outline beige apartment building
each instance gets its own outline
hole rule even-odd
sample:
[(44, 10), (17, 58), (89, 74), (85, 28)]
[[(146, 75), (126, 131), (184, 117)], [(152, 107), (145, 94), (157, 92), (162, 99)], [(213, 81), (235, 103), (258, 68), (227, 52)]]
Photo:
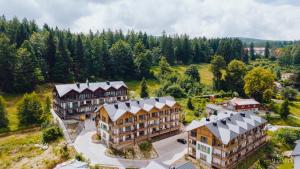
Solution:
[(99, 107), (96, 111), (96, 120), (97, 132), (101, 137), (102, 142), (108, 146), (118, 149), (122, 149), (139, 143), (146, 140), (150, 140), (155, 138), (166, 137), (170, 136), (175, 133), (179, 132), (180, 128), (179, 120), (181, 108), (179, 104), (171, 97), (160, 97), (156, 98), (153, 98), (137, 100), (132, 100), (124, 102), (119, 102), (112, 104), (105, 104)]
[(253, 153), (266, 143), (266, 133), (264, 129), (267, 121), (251, 112), (236, 112), (227, 110), (199, 121), (193, 121), (186, 129), (188, 132), (188, 154), (194, 158), (200, 161), (200, 165), (204, 168), (230, 169), (235, 167), (244, 159), (249, 155)]

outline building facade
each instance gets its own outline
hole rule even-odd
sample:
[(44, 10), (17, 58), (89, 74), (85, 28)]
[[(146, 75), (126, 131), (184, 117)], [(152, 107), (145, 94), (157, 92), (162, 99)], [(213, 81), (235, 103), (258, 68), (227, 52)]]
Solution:
[(91, 116), (94, 112), (97, 107), (105, 103), (113, 103), (119, 101), (124, 101), (128, 100), (128, 89), (123, 81), (102, 82), (90, 83), (87, 81), (86, 83), (68, 84), (55, 85), (55, 87), (53, 90), (53, 109), (61, 118), (66, 119), (84, 119)]
[(230, 169), (236, 167), (238, 163), (254, 152), (260, 147), (266, 143), (266, 133), (264, 129), (266, 124), (266, 120), (257, 116), (253, 113), (249, 113), (228, 111), (226, 112), (222, 112), (215, 116), (211, 116), (208, 118), (204, 118), (200, 121), (193, 121), (186, 129), (188, 132), (188, 154), (194, 158), (200, 161), (200, 165), (204, 168)]
[(120, 102), (113, 104), (105, 104), (101, 106), (96, 110), (97, 114), (96, 123), (97, 128), (97, 132), (101, 137), (102, 142), (108, 146), (117, 149), (122, 149), (146, 140), (150, 140), (156, 137), (166, 136), (175, 133), (179, 132), (180, 128), (179, 120), (181, 107), (172, 97), (160, 97), (158, 98), (154, 98), (138, 100), (132, 100), (124, 102)]
[(259, 111), (260, 106), (261, 106), (259, 102), (258, 102), (254, 99), (247, 99), (237, 98), (235, 97), (229, 101), (227, 106), (225, 107), (227, 108), (235, 111), (242, 112), (250, 112), (254, 113)]

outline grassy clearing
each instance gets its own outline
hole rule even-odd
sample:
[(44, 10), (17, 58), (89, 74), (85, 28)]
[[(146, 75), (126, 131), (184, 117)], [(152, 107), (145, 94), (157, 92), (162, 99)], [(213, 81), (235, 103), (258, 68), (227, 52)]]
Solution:
[(291, 114), (296, 115), (294, 116), (299, 116), (300, 118), (300, 102), (292, 102), (290, 106), (290, 110)]
[[(197, 68), (198, 66), (201, 82), (202, 83), (209, 86), (212, 86), (212, 80), (213, 76), (211, 71), (210, 70), (210, 64), (196, 64)], [(172, 66), (172, 70), (173, 70), (177, 72), (179, 76), (183, 76), (184, 73), (188, 66), (189, 65), (179, 65), (175, 66)], [(155, 73), (153, 74), (157, 74), (159, 70), (159, 67), (157, 66), (155, 66), (150, 69)]]
[(8, 168), (13, 167), (10, 165), (13, 165), (18, 162), (23, 158), (29, 158), (40, 155), (43, 151), (40, 148), (34, 147), (31, 145), (41, 143), (40, 131), (36, 131), (38, 132), (33, 132), (21, 134), (17, 134), (6, 137), (4, 137), (0, 138), (0, 168)]
[[(16, 131), (23, 128), (21, 127), (23, 126), (19, 126), (19, 121), (17, 113), (17, 106), (18, 102), (22, 99), (23, 95), (24, 94), (3, 94), (3, 96), (7, 103), (7, 116), (9, 121), (9, 125), (8, 127), (10, 131)], [(35, 91), (40, 98), (43, 103), (44, 103), (47, 96), (51, 97), (52, 87), (53, 86), (49, 84), (45, 84), (45, 85), (38, 86), (36, 90)]]
[(283, 119), (279, 116), (272, 116), (268, 118), (268, 122), (273, 125), (288, 126), (300, 127), (300, 120), (290, 116), (285, 120)]
[(284, 158), (282, 163), (279, 165), (278, 165), (277, 169), (293, 169), (294, 168), (292, 159), (290, 158)]

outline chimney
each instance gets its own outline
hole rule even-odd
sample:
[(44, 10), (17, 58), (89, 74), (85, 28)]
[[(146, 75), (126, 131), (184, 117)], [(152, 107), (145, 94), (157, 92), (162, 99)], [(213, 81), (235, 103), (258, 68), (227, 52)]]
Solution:
[(208, 118), (206, 118), (206, 121), (210, 121), (210, 119)]
[(80, 83), (78, 81), (76, 84), (79, 89), (80, 87)]
[(156, 97), (155, 99), (158, 103), (159, 102), (159, 98)]
[(106, 84), (109, 85), (110, 85), (110, 81), (107, 81)]
[(217, 126), (217, 122), (213, 122), (213, 125), (216, 126)]
[(114, 106), (117, 110), (118, 108), (118, 104), (114, 104)]
[(243, 112), (242, 112), (239, 114), (243, 117), (245, 117), (245, 113)]
[(223, 119), (220, 121), (225, 125), (226, 125), (226, 121), (227, 120)]
[(140, 104), (140, 102), (141, 101), (137, 100), (137, 104)]
[(126, 106), (129, 107), (130, 107), (130, 103), (129, 102), (125, 102)]

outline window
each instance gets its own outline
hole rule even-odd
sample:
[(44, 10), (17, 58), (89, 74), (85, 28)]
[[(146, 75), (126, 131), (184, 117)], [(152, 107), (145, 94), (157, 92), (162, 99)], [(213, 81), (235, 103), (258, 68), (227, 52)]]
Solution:
[(125, 123), (131, 123), (132, 121), (132, 117), (128, 118), (125, 119)]
[(118, 124), (122, 125), (123, 124), (123, 120), (122, 119), (118, 121)]
[(126, 132), (127, 132), (131, 130), (131, 126), (128, 126), (125, 128)]
[(144, 131), (140, 131), (139, 134), (139, 136), (143, 136), (145, 134)]
[(199, 144), (198, 145), (198, 150), (199, 150), (208, 154), (210, 154), (210, 148), (206, 146)]
[(202, 136), (201, 135), (200, 140), (202, 143), (207, 143), (208, 141), (207, 137)]
[(207, 156), (205, 154), (201, 153), (200, 154), (200, 159), (206, 161), (207, 161)]
[(145, 115), (139, 115), (139, 120), (144, 120), (145, 119)]

